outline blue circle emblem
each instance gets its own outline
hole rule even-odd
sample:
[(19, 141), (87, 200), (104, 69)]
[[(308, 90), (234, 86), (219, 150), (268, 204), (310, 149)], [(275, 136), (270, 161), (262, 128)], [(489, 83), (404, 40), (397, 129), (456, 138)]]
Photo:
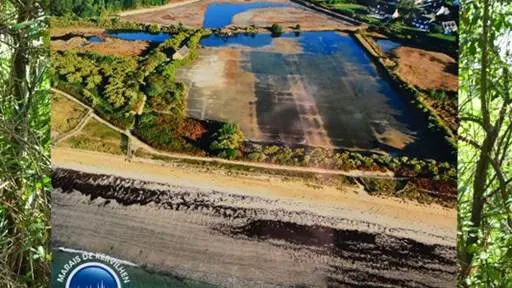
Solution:
[(109, 267), (101, 263), (93, 262), (89, 262), (81, 265), (72, 271), (66, 283), (66, 288), (121, 288), (120, 280), (114, 271)]

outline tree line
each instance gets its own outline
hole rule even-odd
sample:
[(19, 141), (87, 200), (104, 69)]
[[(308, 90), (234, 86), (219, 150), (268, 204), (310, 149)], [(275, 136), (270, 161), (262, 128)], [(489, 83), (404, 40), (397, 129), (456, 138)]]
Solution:
[(170, 0), (52, 0), (50, 3), (50, 14), (55, 16), (76, 15), (82, 17), (91, 17), (98, 16), (105, 12), (113, 12), (147, 6), (153, 6), (166, 4)]

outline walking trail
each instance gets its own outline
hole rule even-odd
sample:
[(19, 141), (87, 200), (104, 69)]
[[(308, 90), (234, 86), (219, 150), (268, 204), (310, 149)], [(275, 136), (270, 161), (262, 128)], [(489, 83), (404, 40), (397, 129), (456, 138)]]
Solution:
[[(236, 161), (223, 159), (219, 158), (194, 156), (176, 153), (160, 151), (143, 142), (136, 137), (128, 130), (123, 130), (113, 125), (96, 114), (91, 108), (70, 95), (58, 89), (52, 88), (52, 92), (60, 94), (88, 109), (90, 111), (89, 118), (93, 118), (112, 129), (121, 133), (127, 136), (129, 140), (131, 150), (134, 151), (138, 148), (141, 148), (152, 154), (176, 159), (193, 160), (197, 161), (217, 163), (246, 166), (248, 167), (261, 168), (285, 171), (302, 172), (306, 172), (331, 175), (340, 175), (352, 177), (367, 177), (383, 179), (389, 179), (402, 180), (406, 178), (395, 177), (391, 171), (382, 172), (380, 171), (372, 171), (352, 170), (346, 171), (309, 167), (301, 167), (280, 165), (265, 163), (259, 163), (244, 161)], [(68, 134), (61, 137), (60, 140), (66, 139), (73, 135)], [(78, 129), (73, 129), (71, 133), (75, 134), (82, 128)]]
[(185, 1), (177, 2), (179, 3), (174, 2), (161, 6), (147, 8), (130, 10), (118, 13), (117, 15), (121, 17), (134, 15), (146, 13), (159, 11), (186, 5), (201, 1), (202, 0), (187, 0), (189, 1)]

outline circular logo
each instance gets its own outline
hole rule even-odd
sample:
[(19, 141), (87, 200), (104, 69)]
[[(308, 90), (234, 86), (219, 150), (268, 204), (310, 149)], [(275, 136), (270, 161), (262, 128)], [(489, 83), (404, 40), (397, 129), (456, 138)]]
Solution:
[(65, 288), (121, 288), (121, 283), (116, 273), (109, 267), (101, 263), (93, 262), (88, 262), (90, 263), (85, 263), (75, 268), (70, 274), (67, 280)]

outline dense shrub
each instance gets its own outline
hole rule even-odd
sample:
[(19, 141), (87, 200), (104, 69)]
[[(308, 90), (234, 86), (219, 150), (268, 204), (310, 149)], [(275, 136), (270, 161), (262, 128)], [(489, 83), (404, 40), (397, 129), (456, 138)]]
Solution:
[(241, 147), (241, 145), (244, 140), (244, 136), (238, 124), (226, 123), (213, 135), (213, 140), (210, 145), (210, 148), (212, 151), (230, 159), (238, 154), (234, 151), (238, 151)]
[(151, 24), (150, 26), (149, 24), (148, 30), (151, 34), (152, 33), (156, 34), (160, 32), (160, 26), (156, 24)]
[(271, 27), (270, 29), (273, 35), (279, 35), (283, 33), (283, 26), (279, 24), (274, 23)]
[(177, 151), (184, 150), (184, 148), (188, 148), (185, 142), (181, 138), (178, 132), (179, 131), (180, 121), (173, 116), (175, 115), (154, 113), (143, 113), (139, 118), (134, 133), (143, 140), (143, 141), (156, 148), (172, 151)]
[(100, 16), (103, 11), (113, 12), (122, 10), (131, 9), (143, 6), (153, 6), (166, 4), (168, 0), (111, 0), (107, 1), (99, 0), (52, 0), (50, 3), (50, 14), (57, 16), (71, 15), (72, 14), (82, 17)]

